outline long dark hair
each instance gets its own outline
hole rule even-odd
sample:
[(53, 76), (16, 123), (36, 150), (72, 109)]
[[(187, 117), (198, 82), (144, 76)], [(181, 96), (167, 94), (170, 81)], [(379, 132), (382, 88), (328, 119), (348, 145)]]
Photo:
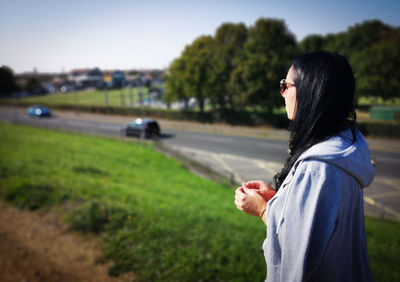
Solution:
[(327, 139), (344, 129), (351, 128), (353, 133), (353, 141), (355, 141), (355, 124), (356, 116), (354, 108), (354, 97), (355, 83), (353, 73), (351, 67), (346, 58), (338, 54), (325, 51), (317, 51), (319, 52), (308, 53), (300, 56), (295, 59), (292, 64), (295, 75), (294, 83), (296, 88), (297, 106), (294, 119), (291, 122), (289, 127), (290, 133), (289, 156), (281, 172), (274, 175), (275, 188), (278, 190), (285, 178), (296, 161), (302, 153), (312, 146)]

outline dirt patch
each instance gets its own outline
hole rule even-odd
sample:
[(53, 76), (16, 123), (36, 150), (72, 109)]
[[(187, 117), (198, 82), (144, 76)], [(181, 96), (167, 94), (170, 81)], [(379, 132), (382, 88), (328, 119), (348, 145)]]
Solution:
[(0, 281), (75, 281), (134, 281), (134, 275), (129, 273), (117, 278), (108, 276), (107, 271), (108, 265), (102, 264), (96, 264), (96, 260), (101, 254), (96, 242), (96, 238), (87, 238), (68, 232), (67, 226), (62, 220), (62, 216), (56, 212), (31, 212), (15, 208), (7, 204), (0, 202)]

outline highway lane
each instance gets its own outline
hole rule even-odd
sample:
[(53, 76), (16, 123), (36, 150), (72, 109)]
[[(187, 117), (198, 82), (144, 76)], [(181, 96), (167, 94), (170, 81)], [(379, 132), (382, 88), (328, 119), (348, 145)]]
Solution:
[[(213, 152), (230, 154), (250, 158), (263, 159), (269, 161), (283, 163), (287, 157), (288, 143), (287, 141), (265, 139), (263, 138), (247, 137), (209, 134), (203, 133), (183, 132), (172, 130), (166, 130), (165, 132), (173, 135), (176, 137), (165, 141), (166, 144), (188, 147), (201, 150), (205, 150)], [(400, 179), (400, 153), (377, 150), (371, 150), (371, 154), (375, 162), (375, 172), (376, 176), (395, 178)]]
[(23, 124), (55, 129), (71, 131), (114, 136), (118, 136), (120, 133), (120, 126), (114, 123), (107, 123), (99, 121), (82, 120), (76, 119), (72, 119), (61, 117), (54, 116), (50, 118), (37, 118), (31, 117), (24, 113), (16, 112), (0, 111), (0, 120), (19, 124)]
[(188, 147), (195, 149), (219, 153), (234, 155), (249, 158), (264, 159), (270, 161), (283, 163), (287, 157), (288, 142), (279, 140), (274, 140), (251, 137), (235, 136), (210, 134), (206, 133), (186, 132), (175, 130), (167, 129), (163, 131), (174, 136), (174, 138), (162, 140), (168, 145)]

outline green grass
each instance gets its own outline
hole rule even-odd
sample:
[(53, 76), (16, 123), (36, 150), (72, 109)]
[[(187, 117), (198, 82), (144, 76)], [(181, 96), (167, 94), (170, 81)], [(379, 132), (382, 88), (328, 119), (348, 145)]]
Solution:
[[(94, 91), (88, 91), (65, 93), (61, 93), (38, 96), (28, 97), (16, 100), (14, 99), (7, 99), (11, 101), (13, 100), (18, 101), (26, 103), (36, 104), (57, 105), (63, 104), (82, 105), (105, 105), (106, 102), (104, 90), (98, 90)], [(139, 89), (136, 87), (131, 89), (128, 88), (120, 89), (107, 90), (107, 105), (112, 106), (127, 106), (133, 103), (139, 103)], [(143, 95), (143, 99), (149, 99), (149, 89), (144, 87), (142, 91)]]
[[(59, 132), (0, 123), (0, 167), (1, 174), (0, 187), (3, 198), (22, 207), (33, 209), (52, 204), (60, 204), (65, 201), (76, 208), (67, 216), (71, 226), (77, 230), (98, 233), (102, 239), (105, 257), (114, 261), (109, 273), (116, 275), (122, 272), (133, 270), (142, 281), (261, 281), (266, 273), (261, 246), (266, 232), (260, 220), (243, 214), (236, 209), (233, 203), (234, 194), (232, 188), (193, 175), (179, 163), (156, 152), (149, 146), (136, 143), (76, 134), (67, 134)], [(39, 196), (31, 191), (37, 188)]]
[(368, 250), (372, 271), (377, 282), (392, 281), (400, 281), (400, 271), (399, 267), (400, 263), (400, 223), (389, 222), (367, 217), (366, 220), (366, 229)]
[[(233, 204), (233, 188), (195, 176), (188, 172), (181, 164), (154, 151), (150, 145), (110, 138), (102, 138), (80, 134), (70, 134), (35, 128), (0, 123), (0, 194), (2, 198), (22, 208), (35, 209), (53, 205), (68, 207), (66, 220), (73, 229), (83, 233), (90, 232), (99, 237), (105, 255), (99, 261), (112, 260), (113, 264), (109, 270), (110, 274), (117, 275), (126, 271), (135, 271), (139, 281), (262, 281), (265, 277), (265, 263), (261, 248), (265, 235), (265, 228), (260, 220), (239, 212)], [(400, 224), (367, 218), (366, 223), (368, 245), (372, 268), (377, 281), (399, 281)]]
[(379, 97), (373, 98), (375, 97), (360, 97), (358, 100), (358, 105), (363, 106), (375, 106), (379, 105), (392, 106), (400, 106), (400, 98), (395, 98), (388, 100), (383, 100), (383, 99)]

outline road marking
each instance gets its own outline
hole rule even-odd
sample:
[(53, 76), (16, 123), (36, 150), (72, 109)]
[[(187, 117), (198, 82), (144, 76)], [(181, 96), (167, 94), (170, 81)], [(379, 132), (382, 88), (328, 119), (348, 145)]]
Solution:
[(383, 205), (384, 204), (379, 203), (373, 199), (367, 196), (364, 196), (364, 201), (369, 204), (376, 207), (384, 210), (384, 211), (393, 215), (398, 219), (400, 219), (400, 213), (399, 213), (388, 207)]
[(376, 206), (376, 201), (373, 199), (369, 197), (365, 196), (364, 197), (364, 201), (370, 205), (375, 206)]
[(258, 161), (266, 163), (271, 166), (279, 166), (279, 167), (283, 164), (276, 162), (266, 162), (266, 161), (262, 159), (248, 158), (246, 157), (229, 154), (223, 153), (215, 153), (208, 151), (197, 149), (190, 148), (186, 147), (179, 147), (180, 150), (187, 151), (195, 152), (200, 154), (204, 154), (208, 155), (217, 154), (221, 157), (224, 158), (236, 160), (240, 160), (252, 162)]
[(375, 177), (374, 182), (379, 182), (387, 185), (393, 188), (400, 190), (400, 183), (395, 183), (398, 182), (389, 178)]
[(222, 167), (234, 176), (236, 180), (240, 183), (243, 181), (243, 178), (236, 173), (232, 167), (227, 164), (226, 159), (233, 160), (238, 160), (252, 163), (266, 171), (271, 175), (275, 175), (276, 173), (282, 165), (282, 164), (274, 162), (267, 162), (263, 160), (259, 159), (249, 158), (223, 153), (215, 153), (198, 149), (189, 148), (185, 147), (180, 147), (180, 150), (184, 151), (190, 153), (188, 152), (196, 153), (200, 155), (212, 156)]
[(235, 172), (220, 156), (220, 154), (213, 153), (211, 154), (218, 163), (230, 173), (233, 175), (235, 181), (238, 181), (236, 182), (241, 183), (245, 181), (236, 173)]
[(262, 161), (258, 160), (253, 161), (260, 167), (263, 169), (265, 169), (269, 174), (274, 175), (276, 174), (276, 171), (269, 167), (265, 165)]
[(375, 194), (373, 195), (374, 199), (383, 198), (395, 196), (400, 196), (400, 191), (391, 191), (393, 192), (388, 192)]

